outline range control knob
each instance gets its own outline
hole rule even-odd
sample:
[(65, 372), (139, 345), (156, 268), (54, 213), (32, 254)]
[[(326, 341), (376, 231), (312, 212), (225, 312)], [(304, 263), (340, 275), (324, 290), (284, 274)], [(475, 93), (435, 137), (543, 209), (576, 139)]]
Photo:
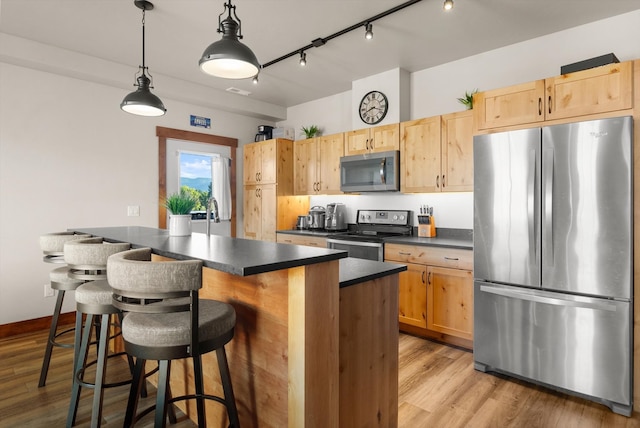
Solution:
[(400, 215), (400, 220), (404, 220), (405, 218), (405, 216), (404, 215)]
[(397, 221), (398, 219), (398, 215), (394, 215), (393, 218), (393, 220)]

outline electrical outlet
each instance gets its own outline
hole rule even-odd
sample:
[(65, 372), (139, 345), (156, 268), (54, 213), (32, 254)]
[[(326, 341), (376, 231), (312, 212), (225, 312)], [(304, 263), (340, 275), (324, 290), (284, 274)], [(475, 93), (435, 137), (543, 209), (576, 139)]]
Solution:
[(127, 215), (130, 216), (140, 216), (140, 207), (138, 206), (128, 206), (127, 209)]
[(46, 284), (44, 284), (44, 297), (54, 297), (55, 293), (56, 292), (52, 289), (50, 284), (48, 283)]

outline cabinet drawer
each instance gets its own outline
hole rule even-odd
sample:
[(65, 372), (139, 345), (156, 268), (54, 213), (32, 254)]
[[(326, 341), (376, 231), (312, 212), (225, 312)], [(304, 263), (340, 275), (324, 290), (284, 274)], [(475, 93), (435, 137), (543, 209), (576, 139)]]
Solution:
[(402, 262), (419, 263), (434, 266), (438, 266), (458, 269), (473, 270), (473, 252), (469, 250), (450, 248), (404, 245), (400, 244), (385, 244), (385, 260), (390, 260)]
[(277, 236), (277, 243), (283, 243), (297, 245), (314, 246), (312, 247), (326, 248), (326, 238), (322, 237), (303, 236), (299, 235), (286, 234), (278, 233)]

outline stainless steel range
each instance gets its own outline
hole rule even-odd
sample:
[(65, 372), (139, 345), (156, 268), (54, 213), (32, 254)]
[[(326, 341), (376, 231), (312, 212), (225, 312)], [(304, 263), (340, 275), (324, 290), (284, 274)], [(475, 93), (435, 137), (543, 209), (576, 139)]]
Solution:
[(406, 210), (358, 210), (356, 224), (348, 232), (335, 235), (327, 240), (327, 248), (348, 251), (350, 257), (380, 261), (384, 261), (384, 244), (385, 238), (399, 236), (411, 236), (413, 228), (412, 224), (413, 212)]

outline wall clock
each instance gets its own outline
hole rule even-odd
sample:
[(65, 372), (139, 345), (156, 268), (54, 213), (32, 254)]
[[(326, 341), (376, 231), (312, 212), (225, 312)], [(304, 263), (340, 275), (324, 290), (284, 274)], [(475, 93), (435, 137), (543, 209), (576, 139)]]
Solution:
[(376, 124), (382, 121), (386, 115), (388, 110), (388, 101), (386, 96), (382, 92), (376, 91), (370, 91), (361, 100), (359, 108), (359, 114), (362, 121), (368, 124)]

